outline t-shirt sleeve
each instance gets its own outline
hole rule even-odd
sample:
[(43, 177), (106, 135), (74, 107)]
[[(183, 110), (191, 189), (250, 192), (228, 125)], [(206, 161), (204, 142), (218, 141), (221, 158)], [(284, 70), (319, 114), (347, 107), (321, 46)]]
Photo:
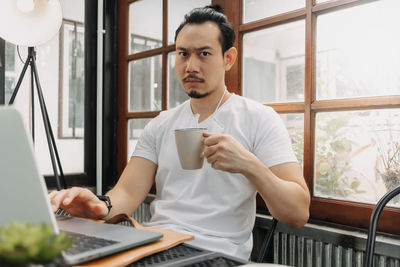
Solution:
[(133, 153), (132, 157), (136, 156), (145, 158), (152, 161), (153, 162), (158, 165), (158, 159), (156, 147), (157, 142), (155, 132), (157, 129), (157, 127), (155, 127), (157, 123), (157, 118), (156, 118), (152, 120), (144, 127), (144, 130), (140, 136)]
[(290, 162), (297, 162), (297, 159), (293, 151), (290, 138), (288, 132), (279, 115), (271, 109), (266, 108), (260, 113), (260, 117), (258, 121), (257, 129), (255, 134), (254, 153), (265, 165), (269, 167), (280, 164)]

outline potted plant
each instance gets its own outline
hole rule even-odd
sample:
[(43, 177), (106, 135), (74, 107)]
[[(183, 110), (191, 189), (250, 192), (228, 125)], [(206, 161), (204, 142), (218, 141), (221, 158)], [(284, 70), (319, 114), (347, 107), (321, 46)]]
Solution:
[(15, 223), (0, 226), (0, 266), (32, 266), (32, 264), (42, 264), (45, 266), (52, 266), (53, 262), (55, 266), (59, 265), (56, 262), (62, 250), (66, 249), (72, 245), (73, 241), (66, 236), (65, 233), (55, 234), (51, 226), (44, 224), (38, 225), (27, 223), (13, 222)]
[[(395, 140), (391, 137), (387, 143), (377, 142), (377, 148), (378, 154), (376, 167), (376, 171), (377, 175), (381, 178), (388, 192), (394, 187), (400, 184), (400, 142), (397, 140)], [(396, 196), (392, 201), (396, 204), (396, 203), (400, 203), (400, 196)]]

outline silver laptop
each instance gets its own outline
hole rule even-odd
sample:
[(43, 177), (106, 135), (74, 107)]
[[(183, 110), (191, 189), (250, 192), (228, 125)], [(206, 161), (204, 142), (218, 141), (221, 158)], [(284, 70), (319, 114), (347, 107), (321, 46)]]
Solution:
[(161, 233), (141, 230), (126, 226), (100, 223), (73, 217), (59, 217), (54, 215), (48, 198), (48, 192), (43, 178), (40, 174), (36, 163), (31, 139), (23, 123), (22, 117), (17, 110), (11, 107), (0, 107), (0, 222), (0, 226), (14, 221), (38, 223), (46, 223), (52, 225), (55, 232), (64, 231), (71, 233), (82, 234), (98, 240), (107, 240), (105, 246), (88, 250), (75, 252), (63, 251), (63, 257), (66, 264), (75, 264), (91, 260), (130, 248), (153, 242), (162, 237)]

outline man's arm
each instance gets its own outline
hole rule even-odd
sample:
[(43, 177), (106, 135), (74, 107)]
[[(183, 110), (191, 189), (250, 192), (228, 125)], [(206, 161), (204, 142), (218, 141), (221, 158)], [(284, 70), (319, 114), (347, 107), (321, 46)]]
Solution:
[(131, 215), (143, 201), (147, 195), (154, 181), (157, 165), (151, 161), (140, 157), (133, 157), (126, 166), (116, 186), (106, 194), (110, 197), (112, 205), (111, 212), (107, 215), (108, 211), (106, 204), (95, 196), (89, 189), (74, 187), (70, 189), (58, 191), (53, 191), (49, 196), (54, 212), (60, 207), (75, 216), (94, 218), (110, 218), (115, 215), (121, 213), (125, 213)]
[(147, 159), (140, 157), (133, 157), (129, 162), (119, 179), (115, 187), (106, 194), (111, 198), (113, 207), (110, 213), (106, 218), (109, 218), (120, 213), (124, 213), (131, 215), (139, 206), (143, 202), (151, 188), (154, 182), (157, 166), (155, 163)]
[(269, 168), (262, 163), (255, 155), (247, 150), (231, 136), (205, 133), (205, 146), (204, 155), (213, 168), (234, 173), (241, 173), (253, 184), (264, 200), (271, 214), (280, 221), (292, 227), (301, 227), (306, 223), (309, 217), (310, 194), (304, 179), (299, 164), (293, 162), (280, 164)]

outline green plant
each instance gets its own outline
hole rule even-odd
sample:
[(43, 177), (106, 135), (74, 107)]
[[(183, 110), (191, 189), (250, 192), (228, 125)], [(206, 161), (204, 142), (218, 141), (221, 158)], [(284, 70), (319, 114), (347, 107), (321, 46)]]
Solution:
[(357, 177), (349, 177), (345, 174), (351, 169), (351, 159), (356, 153), (352, 152), (352, 148), (355, 143), (348, 137), (350, 135), (349, 131), (346, 127), (351, 117), (351, 114), (336, 113), (338, 114), (327, 113), (323, 114), (320, 114), (316, 140), (315, 157), (316, 176), (315, 183), (315, 190), (320, 193), (326, 196), (345, 197), (353, 193), (364, 193), (364, 191), (358, 189), (360, 183)]
[(300, 128), (294, 128), (289, 130), (289, 133), (291, 140), (293, 150), (300, 165), (301, 166), (303, 167), (304, 162), (303, 158), (304, 152), (304, 133), (302, 129)]
[(22, 264), (28, 262), (48, 262), (58, 257), (62, 250), (66, 249), (72, 245), (73, 241), (64, 234), (66, 233), (54, 234), (53, 227), (45, 224), (37, 225), (29, 223), (14, 222), (14, 223), (6, 225), (0, 227), (0, 263), (3, 262), (14, 264)]

